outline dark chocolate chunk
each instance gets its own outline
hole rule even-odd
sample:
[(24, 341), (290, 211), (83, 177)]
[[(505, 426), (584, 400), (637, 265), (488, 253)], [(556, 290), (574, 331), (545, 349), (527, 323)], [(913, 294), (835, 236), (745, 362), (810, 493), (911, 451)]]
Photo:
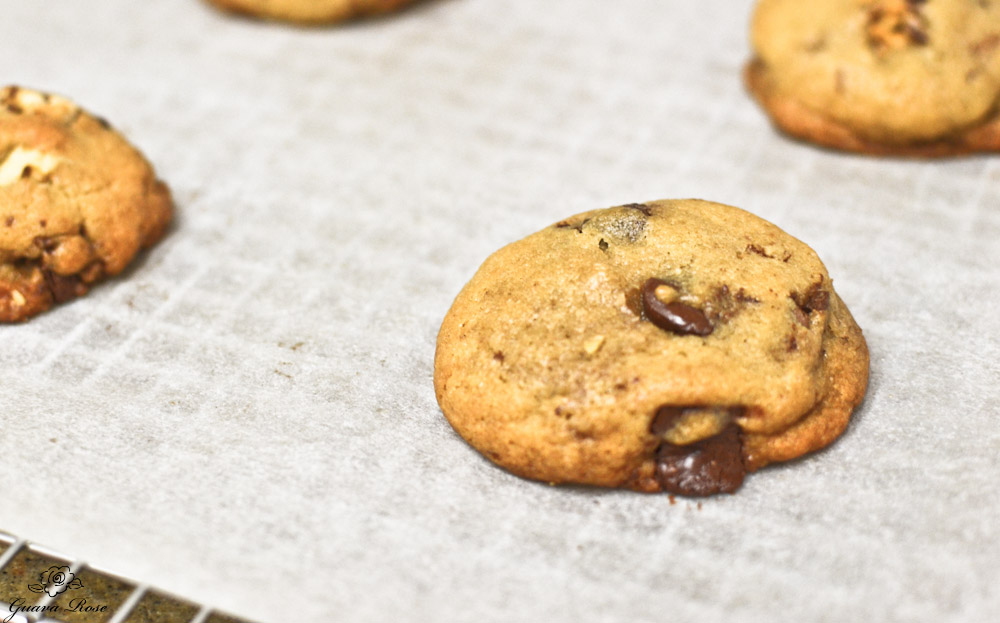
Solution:
[(827, 311), (829, 304), (829, 292), (824, 290), (816, 289), (809, 293), (804, 306), (807, 312), (816, 311)]
[(655, 292), (658, 287), (664, 285), (671, 286), (667, 282), (654, 278), (646, 280), (642, 288), (642, 300), (643, 310), (647, 319), (659, 328), (678, 334), (706, 336), (712, 333), (714, 327), (704, 313), (700, 310), (684, 303), (677, 301), (666, 303), (657, 298)]
[(683, 416), (688, 408), (668, 405), (659, 408), (656, 413), (650, 425), (650, 432), (655, 435), (661, 435), (671, 430), (674, 426)]
[(53, 300), (57, 303), (62, 303), (73, 299), (86, 293), (87, 289), (78, 276), (62, 276), (47, 270), (44, 272), (47, 285), (52, 294)]
[(720, 493), (734, 493), (741, 485), (747, 471), (742, 460), (742, 447), (739, 428), (734, 423), (716, 436), (686, 446), (678, 446), (667, 443), (661, 444), (656, 454), (656, 477), (663, 490), (669, 493), (690, 496), (705, 496)]
[(815, 311), (825, 311), (829, 308), (830, 295), (829, 291), (822, 289), (822, 283), (820, 282), (812, 285), (805, 294), (792, 293), (791, 297), (798, 309), (794, 310), (795, 318), (802, 326), (807, 327), (811, 326), (810, 315)]
[(908, 22), (906, 25), (910, 39), (915, 45), (927, 45), (929, 41), (929, 38), (926, 32), (918, 25)]

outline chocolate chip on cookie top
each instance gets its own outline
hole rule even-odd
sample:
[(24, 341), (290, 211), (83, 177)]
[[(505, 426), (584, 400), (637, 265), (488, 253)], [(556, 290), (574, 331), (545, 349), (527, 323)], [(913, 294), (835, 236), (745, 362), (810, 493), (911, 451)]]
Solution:
[(21, 321), (53, 306), (86, 293), (91, 285), (106, 276), (120, 273), (140, 249), (150, 246), (161, 237), (171, 217), (172, 205), (168, 188), (157, 180), (149, 163), (101, 118), (92, 116), (65, 98), (14, 86), (0, 89), (0, 322)]
[(752, 26), (754, 57), (745, 70), (747, 85), (778, 127), (796, 137), (835, 148), (874, 154), (940, 156), (1000, 149), (1000, 121), (995, 104), (1000, 96), (1000, 3), (970, 0), (816, 0), (806, 3), (795, 0), (759, 0)]
[(632, 204), (573, 216), (494, 253), (462, 290), (445, 318), (438, 337), (434, 379), (439, 404), (456, 431), (491, 460), (521, 476), (556, 483), (569, 482), (695, 495), (735, 491), (747, 473), (775, 461), (785, 461), (829, 444), (841, 433), (865, 391), (869, 363), (862, 334), (832, 287), (826, 269), (811, 249), (767, 222), (737, 208), (696, 200)]

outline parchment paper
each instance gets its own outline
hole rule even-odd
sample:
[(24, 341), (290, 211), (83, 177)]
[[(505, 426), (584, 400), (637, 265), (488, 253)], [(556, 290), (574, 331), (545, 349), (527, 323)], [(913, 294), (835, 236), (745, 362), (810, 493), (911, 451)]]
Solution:
[[(428, 2), (396, 17), (335, 28), (300, 29), (227, 17), (197, 1), (0, 0), (0, 80), (66, 94), (109, 120), (143, 150), (175, 193), (178, 218), (170, 235), (124, 276), (24, 325), (0, 327), (0, 528), (186, 597), (261, 621), (988, 621), (1000, 613), (1000, 389), (1000, 276), (1000, 155), (933, 162), (879, 160), (820, 151), (777, 136), (741, 87), (750, 2), (730, 0), (444, 0)], [(755, 474), (737, 495), (692, 502), (626, 492), (549, 486), (518, 479), (487, 463), (452, 432), (436, 405), (431, 382), (435, 333), (455, 294), (491, 251), (573, 213), (626, 202), (693, 196), (735, 204), (772, 221), (817, 249), (868, 339), (873, 361), (869, 395), (843, 439), (819, 455)]]

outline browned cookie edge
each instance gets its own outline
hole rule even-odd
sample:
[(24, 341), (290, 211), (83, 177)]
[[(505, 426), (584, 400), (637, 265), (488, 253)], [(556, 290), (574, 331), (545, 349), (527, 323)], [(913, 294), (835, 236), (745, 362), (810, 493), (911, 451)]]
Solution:
[(946, 136), (936, 141), (928, 142), (893, 144), (874, 142), (863, 137), (850, 127), (810, 109), (793, 98), (778, 95), (770, 88), (767, 77), (767, 68), (761, 60), (756, 58), (747, 63), (744, 69), (744, 82), (748, 91), (759, 103), (777, 128), (792, 137), (833, 149), (875, 156), (897, 156), (919, 158), (936, 158), (960, 156), (978, 152), (1000, 151), (1000, 116), (995, 112), (983, 123), (958, 134)]
[[(0, 323), (13, 323), (25, 321), (52, 308), (56, 304), (70, 301), (86, 294), (93, 285), (122, 271), (108, 268), (108, 264), (99, 257), (74, 274), (59, 274), (46, 265), (46, 255), (49, 251), (58, 252), (55, 248), (46, 250), (47, 240), (39, 239), (37, 243), (43, 246), (43, 254), (40, 258), (23, 261), (6, 274), (0, 274)], [(173, 201), (168, 187), (159, 179), (152, 183), (146, 202), (146, 221), (141, 225), (143, 229), (139, 243), (140, 250), (148, 249), (164, 237), (173, 214)], [(88, 240), (96, 253), (100, 245)]]
[(250, 6), (243, 0), (206, 0), (211, 4), (224, 11), (245, 17), (270, 21), (282, 21), (307, 26), (311, 25), (317, 26), (347, 21), (352, 19), (391, 13), (419, 0), (354, 0), (339, 7), (335, 8), (312, 15), (296, 15), (292, 12), (278, 9), (261, 9)]

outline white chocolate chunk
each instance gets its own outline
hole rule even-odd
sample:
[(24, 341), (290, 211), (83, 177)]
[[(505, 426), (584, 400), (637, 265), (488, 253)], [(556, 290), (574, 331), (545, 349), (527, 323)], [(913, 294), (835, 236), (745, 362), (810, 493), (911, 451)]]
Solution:
[(62, 161), (61, 157), (31, 149), (28, 149), (18, 146), (7, 157), (0, 166), (0, 186), (10, 185), (22, 177), (24, 170), (28, 167), (44, 175), (50, 173)]

